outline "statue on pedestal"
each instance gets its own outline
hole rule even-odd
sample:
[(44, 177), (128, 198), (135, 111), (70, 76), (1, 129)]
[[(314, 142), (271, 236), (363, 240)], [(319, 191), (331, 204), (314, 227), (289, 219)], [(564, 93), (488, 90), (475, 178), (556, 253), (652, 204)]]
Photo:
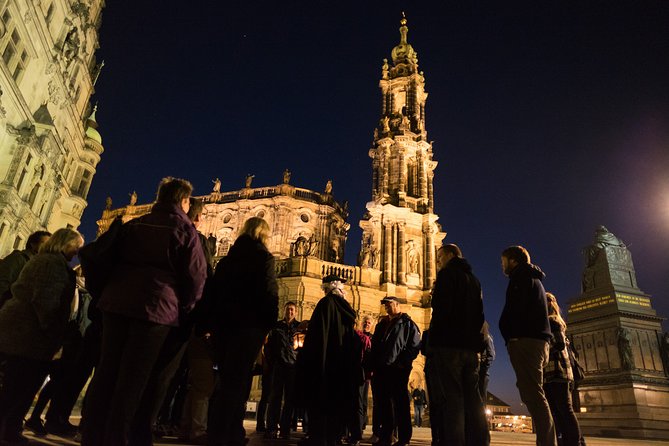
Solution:
[(133, 207), (136, 203), (138, 198), (137, 195), (136, 191), (133, 191), (130, 195), (129, 205)]
[(112, 198), (109, 196), (107, 196), (105, 202), (105, 210), (111, 210), (112, 206)]
[(255, 176), (256, 175), (247, 174), (246, 178), (245, 179), (245, 187), (247, 188), (251, 188), (251, 186), (253, 179)]
[(332, 192), (332, 180), (328, 180), (325, 187), (324, 193), (327, 194), (331, 194)]
[(407, 255), (408, 272), (411, 274), (419, 274), (419, 256), (417, 251), (413, 240), (409, 240), (407, 243), (408, 247), (407, 248)]
[(629, 330), (623, 327), (619, 327), (617, 332), (618, 342), (617, 341), (620, 356), (621, 366), (622, 370), (630, 370), (634, 368), (633, 355), (632, 350)]
[(287, 169), (285, 169), (283, 173), (283, 183), (285, 184), (289, 184), (291, 176), (291, 172)]
[(596, 230), (595, 235), (595, 239), (592, 245), (587, 248), (587, 258), (586, 260), (587, 266), (593, 266), (600, 251), (608, 246), (620, 247), (625, 248), (626, 246), (623, 242), (610, 232), (603, 226), (599, 226)]
[(220, 192), (221, 182), (219, 178), (216, 178), (216, 179), (212, 181), (213, 185), (212, 192), (217, 193), (219, 193)]

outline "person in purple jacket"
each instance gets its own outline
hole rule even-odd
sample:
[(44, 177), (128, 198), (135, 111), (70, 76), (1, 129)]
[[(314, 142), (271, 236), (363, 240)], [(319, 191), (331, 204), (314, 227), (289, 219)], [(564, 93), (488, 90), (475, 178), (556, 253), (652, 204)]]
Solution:
[(179, 325), (180, 318), (190, 311), (201, 296), (206, 276), (206, 262), (196, 229), (187, 215), (192, 187), (188, 181), (166, 177), (160, 184), (156, 201), (150, 213), (126, 223), (117, 241), (118, 259), (98, 305), (103, 314), (103, 331), (100, 361), (90, 386), (83, 414), (82, 445), (127, 445), (130, 426), (161, 348), (171, 328)]

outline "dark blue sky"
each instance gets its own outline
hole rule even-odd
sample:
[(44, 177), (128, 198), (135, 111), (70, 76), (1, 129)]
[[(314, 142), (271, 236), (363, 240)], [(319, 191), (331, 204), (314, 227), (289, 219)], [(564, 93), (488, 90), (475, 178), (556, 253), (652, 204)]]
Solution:
[(547, 275), (545, 285), (563, 303), (579, 294), (582, 266), (581, 249), (592, 241), (596, 226), (602, 224), (627, 243), (633, 255), (640, 287), (654, 296), (653, 304), (660, 314), (669, 317), (669, 297), (666, 286), (669, 267), (669, 3), (665, 1), (517, 2), (373, 1), (355, 2), (292, 1), (276, 2), (192, 2), (190, 9), (182, 2), (136, 0), (131, 6), (109, 1), (104, 12), (99, 56), (106, 64), (97, 86), (98, 117), (105, 150), (92, 186), (81, 230), (91, 240), (107, 194), (112, 196), (116, 207), (127, 203), (129, 193), (136, 189), (141, 203), (152, 200), (159, 178), (169, 175), (191, 179), (199, 195), (209, 192), (213, 177), (222, 179), (222, 190), (240, 189), (247, 173), (255, 174), (254, 186), (279, 184), (284, 167), (292, 170), (292, 184), (321, 191), (331, 177), (336, 199), (351, 201), (351, 228), (346, 260), (353, 264), (361, 241), (358, 222), (371, 195), (371, 161), (367, 154), (380, 111), (379, 81), (382, 62), (398, 42), (400, 11), (407, 11), (410, 42), (419, 54), (419, 63), (426, 76), (428, 138), (434, 141), (436, 210), (449, 241), (460, 245), (483, 283), (486, 315), (494, 328), (500, 356), (492, 370), (491, 391), (518, 407), (514, 376), (496, 326), (503, 304), (506, 281), (500, 270), (499, 252), (510, 244), (524, 244)]

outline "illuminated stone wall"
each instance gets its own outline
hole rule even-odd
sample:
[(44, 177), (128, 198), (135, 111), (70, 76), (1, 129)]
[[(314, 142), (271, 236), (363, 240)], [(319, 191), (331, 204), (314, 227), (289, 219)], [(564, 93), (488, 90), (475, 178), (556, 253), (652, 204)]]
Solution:
[(78, 227), (82, 213), (87, 205), (86, 198), (103, 150), (101, 138), (89, 102), (100, 68), (95, 59), (95, 53), (98, 47), (98, 32), (104, 0), (91, 0), (76, 2), (16, 0), (0, 2), (0, 128), (0, 258), (13, 249), (23, 249), (29, 233), (41, 229), (55, 230), (67, 226)]

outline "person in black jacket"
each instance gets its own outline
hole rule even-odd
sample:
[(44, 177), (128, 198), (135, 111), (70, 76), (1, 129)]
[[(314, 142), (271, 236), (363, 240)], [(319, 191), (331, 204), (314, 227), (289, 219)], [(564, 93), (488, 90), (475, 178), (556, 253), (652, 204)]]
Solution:
[(439, 440), (441, 445), (457, 446), (472, 445), (488, 445), (490, 440), (483, 403), (478, 386), (479, 353), (483, 348), (483, 340), (482, 329), (484, 318), (481, 287), (477, 278), (473, 275), (471, 265), (463, 258), (460, 248), (452, 243), (441, 247), (437, 253), (437, 264), (439, 269), (433, 290), (431, 303), (433, 311), (430, 325), (428, 346), (434, 370), (430, 375), (432, 380), (437, 380), (428, 388), (434, 391), (430, 395), (430, 403), (439, 416), (432, 419), (432, 423), (440, 425), (439, 431), (442, 436)]
[(38, 253), (40, 248), (50, 237), (51, 233), (44, 231), (36, 231), (29, 236), (26, 243), (26, 248), (23, 250), (15, 250), (0, 261), (0, 308), (8, 300), (12, 297), (11, 290), (11, 286), (18, 278), (22, 269), (29, 260)]
[(270, 332), (268, 340), (265, 346), (265, 357), (272, 365), (271, 389), (269, 399), (269, 405), (266, 438), (277, 438), (279, 425), (281, 432), (281, 438), (289, 439), (293, 413), (294, 403), (295, 368), (297, 353), (294, 343), (300, 321), (296, 320), (297, 306), (293, 301), (284, 304), (284, 318), (276, 323), (274, 327)]
[(377, 384), (373, 387), (379, 392), (377, 400), (379, 405), (381, 424), (377, 446), (390, 446), (393, 431), (397, 426), (398, 440), (393, 446), (407, 446), (412, 438), (412, 423), (410, 411), (410, 401), (408, 387), (408, 383), (413, 361), (418, 354), (420, 345), (420, 331), (408, 314), (402, 312), (398, 298), (393, 296), (388, 296), (380, 301), (385, 307), (387, 315), (382, 317), (378, 323), (372, 338), (372, 348), (371, 353), (373, 365), (373, 378)]
[(212, 446), (243, 446), (245, 442), (245, 431), (243, 425), (246, 404), (251, 388), (253, 368), (264, 339), (278, 317), (278, 285), (276, 280), (275, 259), (266, 246), (270, 233), (269, 225), (262, 218), (253, 217), (246, 221), (239, 236), (227, 255), (217, 265), (211, 285), (211, 291), (217, 298), (213, 309), (212, 336), (215, 359), (219, 367), (219, 388), (211, 402), (208, 429), (208, 444)]
[(346, 419), (351, 413), (353, 406), (354, 387), (364, 380), (359, 346), (360, 342), (354, 330), (356, 314), (352, 307), (345, 299), (344, 284), (346, 280), (334, 275), (328, 275), (322, 279), (322, 288), (326, 294), (318, 303), (311, 317), (303, 348), (298, 355), (297, 365), (301, 391), (300, 397), (307, 410), (309, 419), (309, 446), (333, 446), (340, 435)]
[(537, 446), (556, 446), (557, 442), (554, 422), (550, 410), (543, 388), (543, 368), (547, 364), (549, 355), (549, 343), (552, 337), (548, 318), (546, 296), (542, 281), (545, 275), (540, 268), (530, 263), (530, 256), (526, 249), (521, 246), (511, 246), (502, 252), (501, 261), (504, 274), (509, 277), (505, 305), (499, 323), (499, 327), (506, 344), (512, 366), (514, 370), (521, 399), (528, 409), (533, 419), (536, 433)]

